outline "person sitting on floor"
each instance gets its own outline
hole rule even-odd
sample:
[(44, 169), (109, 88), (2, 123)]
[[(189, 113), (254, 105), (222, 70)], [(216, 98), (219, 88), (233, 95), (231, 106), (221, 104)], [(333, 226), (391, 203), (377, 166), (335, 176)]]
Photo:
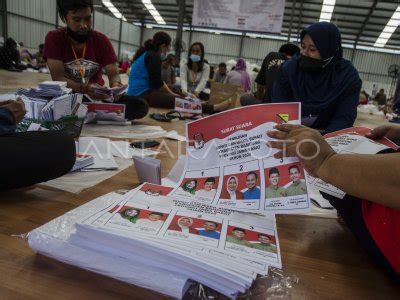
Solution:
[(285, 63), (280, 69), (278, 77), (274, 84), (272, 95), (272, 102), (302, 102), (302, 124), (327, 132), (332, 132), (352, 126), (356, 118), (360, 92), (362, 83), (358, 73), (350, 61), (344, 59), (340, 31), (333, 23), (321, 22), (312, 25), (301, 32), (301, 52)]
[(0, 47), (0, 69), (4, 69), (9, 71), (18, 72), (22, 72), (22, 71), (27, 69), (27, 67), (21, 64), (20, 55), (19, 51), (18, 50), (16, 41), (11, 38), (8, 38), (2, 47)]
[[(139, 96), (147, 100), (150, 107), (174, 109), (175, 107), (175, 97), (182, 97), (180, 94), (174, 93), (162, 79), (162, 61), (170, 50), (171, 46), (171, 38), (166, 32), (157, 32), (151, 40), (146, 41), (144, 46), (137, 52), (132, 63), (129, 81), (128, 95), (135, 96)], [(217, 105), (202, 104), (203, 112), (209, 114), (227, 109), (230, 105), (229, 100)]]
[[(339, 154), (335, 152), (318, 131), (299, 125), (284, 124), (276, 126), (276, 130), (266, 133), (270, 138), (278, 140), (269, 142), (269, 146), (277, 149), (284, 150), (288, 157), (298, 156), (303, 166), (309, 174), (326, 182), (344, 191), (347, 195), (342, 199), (323, 194), (336, 209), (352, 232), (367, 251), (395, 280), (400, 281), (400, 202), (399, 198), (400, 192), (400, 152), (371, 155), (359, 154)], [(400, 139), (400, 125), (384, 125), (373, 130), (367, 137), (372, 139), (385, 137), (394, 141)], [(283, 158), (283, 150), (273, 156), (278, 159)]]
[(35, 54), (36, 64), (37, 68), (40, 69), (47, 68), (47, 63), (45, 58), (44, 57), (44, 44), (40, 44), (39, 47), (39, 51)]
[(0, 102), (0, 144), (2, 163), (1, 161), (0, 184), (0, 191), (30, 186), (42, 182), (47, 181), (62, 176), (71, 170), (75, 162), (76, 157), (75, 142), (72, 138), (59, 132), (25, 132), (15, 133), (16, 126), (23, 118), (25, 114), (25, 107), (22, 100), (15, 101), (11, 100), (9, 101)]
[(245, 60), (241, 58), (240, 57), (237, 61), (236, 65), (234, 70), (230, 71), (225, 80), (224, 83), (229, 84), (241, 85), (242, 87), (244, 92), (249, 92), (251, 89), (251, 85), (250, 76), (248, 72), (247, 71), (247, 65)]
[(248, 93), (241, 96), (240, 101), (242, 106), (266, 103), (270, 103), (271, 99), (272, 89), (280, 68), (283, 63), (288, 60), (301, 50), (298, 46), (291, 43), (286, 43), (279, 48), (279, 52), (270, 52), (264, 59), (260, 71), (257, 71), (257, 76), (255, 80), (257, 85), (257, 89), (256, 96), (252, 94)]
[(180, 69), (180, 73), (181, 87), (184, 94), (190, 93), (203, 100), (209, 100), (209, 95), (204, 92), (208, 81), (209, 80), (210, 68), (208, 64), (204, 62), (204, 57), (205, 53), (203, 43), (197, 42), (192, 44), (188, 52), (188, 58), (187, 63), (181, 64)]
[[(93, 0), (58, 0), (57, 3), (60, 17), (68, 27), (53, 30), (48, 33), (45, 40), (44, 56), (47, 60), (48, 66), (53, 80), (58, 81), (65, 81), (69, 87), (75, 92), (89, 95), (92, 99), (99, 100), (106, 98), (106, 96), (102, 96), (95, 92), (95, 87), (100, 88), (104, 85), (104, 81), (102, 77), (102, 70), (105, 69), (109, 82), (110, 88), (123, 86), (117, 65), (117, 58), (110, 40), (103, 34), (92, 29)], [(115, 101), (126, 105), (126, 118), (131, 120), (143, 118), (148, 112), (148, 106), (145, 100), (135, 97), (129, 97), (124, 95)]]
[(219, 64), (218, 69), (215, 73), (214, 76), (213, 80), (216, 82), (220, 83), (224, 83), (227, 76), (227, 67), (226, 63), (223, 63), (223, 62)]
[(174, 69), (175, 61), (175, 55), (172, 54), (168, 54), (166, 58), (162, 63), (162, 79), (168, 86), (171, 90), (173, 90), (176, 83), (175, 68)]

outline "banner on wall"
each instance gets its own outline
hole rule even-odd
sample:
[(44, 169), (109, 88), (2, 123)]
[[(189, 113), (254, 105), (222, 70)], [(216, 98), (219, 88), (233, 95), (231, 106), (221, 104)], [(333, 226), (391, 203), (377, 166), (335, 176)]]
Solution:
[(285, 6), (285, 0), (254, 0), (250, 1), (246, 0), (194, 0), (193, 16), (192, 21), (192, 26), (202, 27), (239, 30), (246, 31), (251, 31), (275, 33), (281, 33)]

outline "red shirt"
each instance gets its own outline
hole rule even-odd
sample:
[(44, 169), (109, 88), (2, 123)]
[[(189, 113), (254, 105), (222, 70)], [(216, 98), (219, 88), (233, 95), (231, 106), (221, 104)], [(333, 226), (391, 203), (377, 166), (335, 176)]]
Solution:
[(69, 78), (77, 82), (82, 82), (79, 64), (83, 67), (85, 72), (84, 77), (86, 82), (92, 83), (96, 83), (100, 85), (104, 85), (104, 81), (102, 77), (102, 69), (109, 64), (115, 64), (117, 60), (116, 54), (110, 41), (105, 35), (97, 31), (93, 30), (91, 35), (86, 43), (86, 50), (84, 58), (83, 56), (83, 50), (77, 51), (75, 50), (77, 58), (75, 56), (72, 47), (72, 43), (71, 39), (67, 34), (66, 28), (59, 28), (48, 33), (45, 39), (44, 57), (47, 59), (53, 59), (62, 61), (64, 64), (65, 77)]
[(368, 230), (378, 247), (396, 272), (400, 275), (400, 210), (396, 210), (382, 205), (366, 201), (363, 201), (362, 209), (363, 219)]

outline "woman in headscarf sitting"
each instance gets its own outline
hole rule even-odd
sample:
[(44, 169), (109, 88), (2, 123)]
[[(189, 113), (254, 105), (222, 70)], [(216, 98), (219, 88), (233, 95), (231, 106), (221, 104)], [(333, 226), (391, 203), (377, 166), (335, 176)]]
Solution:
[(244, 59), (240, 58), (237, 61), (235, 68), (230, 72), (228, 74), (226, 78), (224, 83), (231, 84), (241, 85), (243, 88), (244, 92), (249, 92), (251, 89), (251, 83), (249, 74), (247, 71), (247, 65)]
[(272, 97), (272, 102), (293, 102), (298, 101), (302, 103), (302, 124), (326, 132), (331, 132), (352, 126), (357, 116), (357, 108), (362, 82), (357, 71), (351, 63), (343, 58), (343, 52), (341, 44), (341, 35), (339, 29), (333, 24), (325, 22), (320, 22), (312, 25), (301, 32), (301, 53), (296, 55), (285, 63), (282, 67), (273, 88)]

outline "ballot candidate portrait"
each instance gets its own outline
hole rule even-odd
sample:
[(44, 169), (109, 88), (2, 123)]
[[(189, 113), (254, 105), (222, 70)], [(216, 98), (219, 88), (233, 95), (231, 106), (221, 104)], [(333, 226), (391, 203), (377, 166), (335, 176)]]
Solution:
[(213, 199), (215, 195), (216, 191), (217, 182), (216, 178), (212, 177), (208, 177), (210, 178), (206, 178), (203, 185), (203, 188), (198, 190), (195, 196), (202, 197), (210, 199)]
[(218, 229), (220, 226), (220, 224), (216, 222), (207, 220), (205, 221), (204, 222), (202, 228), (197, 228), (197, 231), (200, 236), (202, 236), (215, 239), (219, 239), (220, 237), (220, 231), (218, 231)]
[(244, 193), (243, 191), (243, 197), (245, 200), (249, 200), (252, 199), (252, 200), (256, 199), (260, 199), (261, 192), (259, 187), (257, 186), (258, 182), (258, 176), (256, 172), (252, 171), (251, 171), (247, 173), (246, 180), (246, 185), (247, 189)]
[(194, 195), (196, 194), (197, 184), (197, 180), (195, 179), (187, 179), (183, 184), (181, 188), (182, 191), (188, 193), (192, 195)]
[(252, 248), (259, 250), (273, 253), (277, 253), (277, 247), (276, 245), (273, 237), (267, 234), (259, 233), (258, 236), (258, 242), (254, 243), (252, 243)]
[(291, 181), (291, 183), (286, 189), (286, 195), (289, 196), (293, 196), (302, 195), (307, 193), (307, 189), (305, 180), (303, 179), (302, 178), (302, 173), (300, 167), (297, 165), (292, 165), (288, 167), (289, 176)]
[(203, 148), (205, 143), (203, 134), (201, 133), (195, 133), (193, 137), (194, 143), (194, 148), (197, 149), (201, 149)]
[(252, 247), (251, 246), (250, 242), (246, 239), (247, 232), (245, 229), (239, 228), (235, 227), (237, 228), (232, 228), (230, 233), (231, 234), (227, 235), (226, 242), (228, 242), (244, 246), (248, 247)]
[(193, 220), (191, 217), (181, 216), (182, 217), (178, 217), (175, 222), (172, 222), (168, 229), (171, 230), (175, 231), (179, 231), (183, 233), (192, 234), (198, 234), (198, 232), (193, 226), (194, 221)]
[(238, 200), (242, 200), (243, 198), (243, 194), (238, 188), (239, 180), (237, 176), (229, 176), (227, 179), (225, 186), (221, 194), (221, 198), (223, 199)]
[(147, 217), (145, 213), (136, 221), (136, 225), (157, 230), (161, 228), (164, 223), (165, 219), (168, 215), (160, 212), (148, 211), (147, 212)]
[(280, 173), (278, 169), (279, 168), (273, 167), (269, 169), (269, 170), (266, 174), (269, 182), (265, 185), (267, 185), (265, 195), (266, 198), (274, 198), (285, 197), (286, 195), (286, 191), (284, 187), (280, 186)]
[(140, 209), (132, 208), (129, 207), (124, 209), (120, 212), (121, 217), (129, 221), (135, 225), (139, 217), (140, 211)]

